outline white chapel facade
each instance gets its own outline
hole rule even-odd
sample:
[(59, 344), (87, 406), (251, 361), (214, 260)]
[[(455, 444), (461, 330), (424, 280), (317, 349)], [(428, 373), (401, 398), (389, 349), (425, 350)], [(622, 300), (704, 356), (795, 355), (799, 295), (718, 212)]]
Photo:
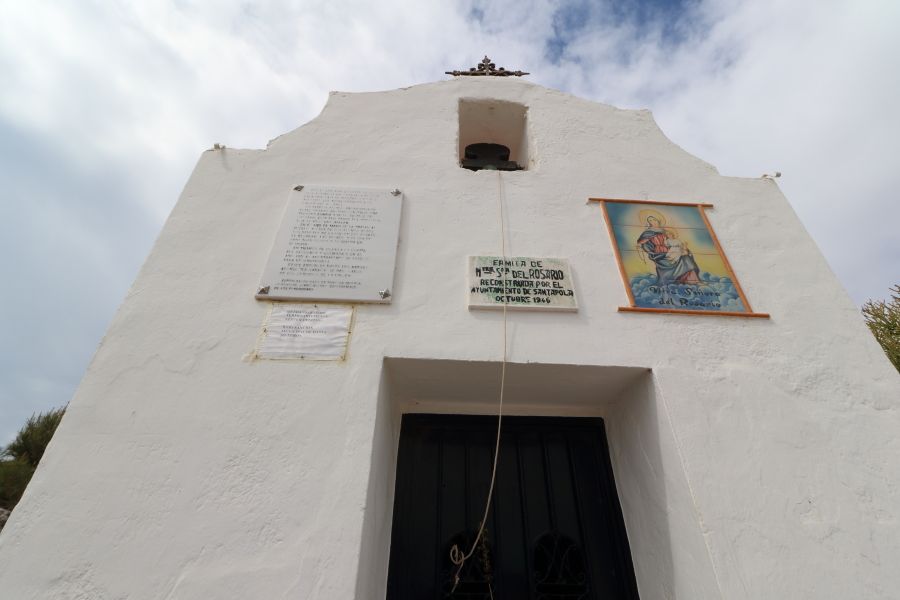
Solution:
[[(332, 93), (320, 116), (258, 150), (214, 149), (203, 153), (164, 229), (112, 323), (25, 495), (0, 536), (0, 596), (13, 599), (400, 599), (405, 598), (880, 599), (897, 598), (900, 575), (900, 380), (773, 179), (726, 177), (667, 139), (646, 110), (620, 110), (508, 76), (462, 76), (382, 93)], [(467, 550), (477, 534), (492, 473), (496, 487), (484, 533), (456, 583), (449, 548)], [(496, 472), (492, 468), (502, 375), (503, 415)]]

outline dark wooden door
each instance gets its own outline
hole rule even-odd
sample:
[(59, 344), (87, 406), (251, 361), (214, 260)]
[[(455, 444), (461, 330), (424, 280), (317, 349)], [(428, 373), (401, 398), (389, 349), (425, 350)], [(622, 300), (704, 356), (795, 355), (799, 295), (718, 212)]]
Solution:
[(452, 545), (467, 553), (477, 532), (489, 486), (496, 431), (496, 417), (408, 414), (403, 417), (400, 435), (387, 600), (529, 600), (630, 600), (638, 598), (627, 538), (614, 484), (602, 418), (574, 418), (504, 417), (496, 486), (484, 540), (462, 570), (459, 583), (451, 595), (456, 568), (449, 558)]

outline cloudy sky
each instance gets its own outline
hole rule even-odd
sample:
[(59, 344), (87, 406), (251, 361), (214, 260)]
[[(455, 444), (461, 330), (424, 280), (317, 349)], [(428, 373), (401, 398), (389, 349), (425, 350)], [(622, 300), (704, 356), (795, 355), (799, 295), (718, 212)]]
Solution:
[(446, 78), (444, 70), (472, 66), (486, 53), (502, 66), (531, 71), (530, 81), (625, 108), (650, 108), (668, 136), (727, 175), (754, 176), (781, 170), (779, 184), (855, 302), (885, 295), (900, 280), (900, 204), (895, 201), (900, 184), (900, 3), (895, 0), (777, 0), (461, 1), (235, 1), (158, 0), (149, 2), (0, 0), (0, 281), (0, 336), (6, 349), (0, 365), (0, 444), (7, 442), (31, 413), (66, 404), (201, 152), (217, 141), (232, 147), (260, 148), (270, 139), (316, 116), (330, 90), (357, 91), (388, 89)]

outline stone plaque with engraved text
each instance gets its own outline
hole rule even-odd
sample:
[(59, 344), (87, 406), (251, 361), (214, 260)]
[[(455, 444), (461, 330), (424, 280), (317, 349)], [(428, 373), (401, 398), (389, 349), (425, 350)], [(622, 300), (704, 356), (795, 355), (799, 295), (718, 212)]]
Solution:
[(292, 192), (256, 294), (257, 299), (344, 301), (387, 303), (391, 300), (402, 200), (402, 194), (396, 191), (370, 189), (306, 186)]
[(559, 258), (526, 257), (470, 256), (468, 265), (469, 309), (504, 308), (523, 310), (578, 311), (571, 268), (567, 260)]

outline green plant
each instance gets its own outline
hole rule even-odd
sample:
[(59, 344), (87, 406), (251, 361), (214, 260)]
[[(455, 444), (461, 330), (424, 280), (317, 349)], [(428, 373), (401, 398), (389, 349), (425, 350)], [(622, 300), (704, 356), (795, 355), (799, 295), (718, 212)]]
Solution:
[(20, 499), (36, 468), (66, 409), (59, 408), (31, 416), (17, 434), (14, 440), (0, 452), (0, 507), (11, 511)]
[(13, 460), (0, 461), (0, 507), (10, 511), (17, 504), (33, 474), (35, 469), (28, 464)]
[(19, 431), (14, 439), (3, 451), (2, 456), (28, 464), (33, 467), (37, 466), (65, 411), (65, 408), (58, 408), (36, 415), (32, 415)]
[(891, 287), (891, 300), (887, 301), (881, 300), (877, 301), (869, 300), (861, 307), (866, 323), (896, 369), (900, 372), (900, 284)]

